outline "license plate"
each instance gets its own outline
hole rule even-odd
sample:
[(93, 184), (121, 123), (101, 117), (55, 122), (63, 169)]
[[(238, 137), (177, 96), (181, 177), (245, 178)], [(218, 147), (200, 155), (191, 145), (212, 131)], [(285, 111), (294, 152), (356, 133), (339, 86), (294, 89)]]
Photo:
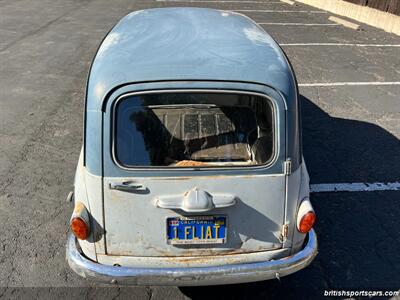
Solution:
[(169, 244), (221, 244), (226, 242), (226, 216), (197, 216), (195, 217), (176, 217), (167, 219), (167, 240)]

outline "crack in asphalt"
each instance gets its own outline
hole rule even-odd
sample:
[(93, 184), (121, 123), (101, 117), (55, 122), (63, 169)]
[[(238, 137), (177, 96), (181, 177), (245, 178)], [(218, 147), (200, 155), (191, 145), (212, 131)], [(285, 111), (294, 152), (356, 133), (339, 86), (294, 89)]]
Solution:
[[(15, 267), (15, 262), (16, 256), (12, 254), (12, 258), (10, 263), (11, 265), (11, 269), (6, 279), (6, 283), (5, 286), (8, 287), (11, 280), (11, 277), (14, 273), (16, 268)], [(16, 253), (19, 243), (19, 239), (21, 235), (20, 231), (17, 228), (16, 231), (14, 238), (12, 239), (15, 240), (15, 246), (13, 251), (12, 252), (12, 253)], [(0, 295), (0, 299), (2, 296), (3, 295)], [(5, 294), (5, 291), (4, 292)]]
[(148, 300), (151, 300), (153, 297), (153, 291), (152, 287), (148, 286), (146, 286), (146, 292), (148, 296)]
[(45, 29), (58, 21), (66, 16), (73, 11), (74, 11), (80, 8), (80, 7), (76, 8), (73, 8), (56, 18), (48, 22), (36, 29), (28, 32), (24, 34), (19, 38), (0, 49), (0, 54), (5, 51), (14, 46), (25, 39), (33, 36), (36, 35), (41, 32)]
[(117, 294), (111, 299), (114, 300), (118, 299), (121, 294), (121, 287), (118, 286), (117, 289)]

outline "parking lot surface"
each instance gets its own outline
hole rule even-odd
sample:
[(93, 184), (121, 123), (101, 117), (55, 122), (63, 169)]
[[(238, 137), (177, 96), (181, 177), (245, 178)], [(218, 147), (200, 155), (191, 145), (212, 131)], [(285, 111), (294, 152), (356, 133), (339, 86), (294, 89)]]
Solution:
[(91, 61), (101, 40), (116, 22), (131, 11), (152, 7), (183, 6), (207, 7), (237, 11), (251, 17), (280, 43), (294, 66), (302, 95), (304, 155), (313, 185), (361, 183), (399, 183), (400, 177), (400, 37), (359, 23), (359, 30), (348, 28), (329, 20), (331, 14), (303, 4), (290, 4), (278, 1), (182, 1), (135, 1), (1, 0), (0, 5), (0, 287), (0, 298), (83, 297), (102, 299), (131, 297), (137, 299), (243, 299), (322, 298), (325, 290), (400, 290), (400, 191), (393, 190), (313, 193), (312, 199), (318, 218), (316, 229), (319, 239), (319, 255), (309, 268), (279, 280), (236, 285), (186, 288), (170, 287), (134, 287), (126, 288), (101, 286), (78, 277), (68, 267), (65, 261), (65, 246), (72, 206), (64, 200), (72, 187), (74, 173), (82, 141), (82, 118), (86, 77)]

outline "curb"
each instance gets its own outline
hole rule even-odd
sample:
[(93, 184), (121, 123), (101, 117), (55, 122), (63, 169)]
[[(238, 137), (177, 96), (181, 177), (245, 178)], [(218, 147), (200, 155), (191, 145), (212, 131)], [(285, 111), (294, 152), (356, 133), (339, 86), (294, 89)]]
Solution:
[(295, 0), (298, 2), (331, 12), (338, 15), (344, 16), (369, 25), (378, 28), (382, 29), (388, 32), (400, 35), (400, 16), (381, 11), (370, 7), (362, 6), (340, 0)]

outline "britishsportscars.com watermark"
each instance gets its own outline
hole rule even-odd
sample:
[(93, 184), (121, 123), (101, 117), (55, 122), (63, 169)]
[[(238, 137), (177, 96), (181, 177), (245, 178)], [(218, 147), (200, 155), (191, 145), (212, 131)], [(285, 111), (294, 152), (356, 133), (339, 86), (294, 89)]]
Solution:
[(399, 296), (400, 294), (400, 290), (394, 291), (396, 290), (325, 290), (324, 292), (324, 296), (329, 297), (336, 297), (334, 296), (341, 297), (390, 297)]

